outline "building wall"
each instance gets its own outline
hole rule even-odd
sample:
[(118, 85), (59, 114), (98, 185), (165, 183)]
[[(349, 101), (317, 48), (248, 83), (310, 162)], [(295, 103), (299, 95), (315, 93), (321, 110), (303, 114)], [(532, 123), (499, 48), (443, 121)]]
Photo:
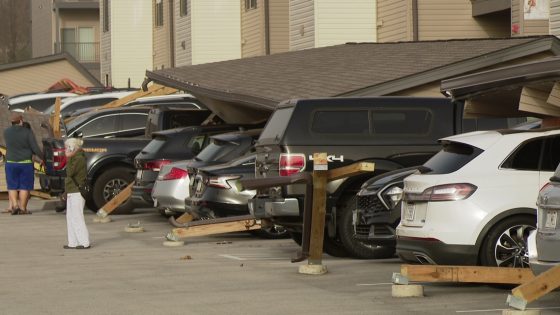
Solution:
[(315, 48), (315, 31), (314, 8), (314, 0), (289, 0), (289, 1), (290, 41), (289, 50), (291, 51), (311, 48)]
[(409, 19), (410, 13), (410, 7), (408, 4), (411, 0), (377, 0), (377, 38), (379, 42), (388, 42), (407, 41), (412, 39), (410, 35), (412, 24)]
[(32, 58), (53, 54), (54, 49), (55, 34), (54, 29), (54, 15), (52, 9), (52, 0), (33, 0), (31, 3), (31, 15), (32, 23), (31, 27), (32, 39)]
[(508, 37), (510, 31), (508, 27), (507, 17), (503, 18), (488, 17), (476, 18), (472, 18), (472, 5), (470, 0), (456, 0), (452, 1), (444, 0), (422, 0), (418, 2), (418, 40), (438, 40), (456, 38), (477, 38), (500, 37)]
[(321, 47), (342, 44), (348, 42), (374, 42), (377, 40), (376, 31), (376, 1), (370, 0), (348, 0), (343, 2), (338, 0), (321, 0), (315, 2), (314, 13), (315, 11), (315, 47)]
[(265, 25), (264, 0), (257, 0), (257, 8), (249, 10), (245, 10), (245, 1), (240, 1), (241, 11), (241, 36), (242, 58), (265, 55), (266, 54), (265, 47)]
[(152, 9), (153, 31), (153, 65), (154, 69), (170, 68), (171, 64), (170, 39), (171, 30), (170, 26), (171, 21), (170, 16), (170, 0), (161, 0), (163, 4), (163, 26), (156, 26), (155, 21), (155, 8), (156, 0), (152, 0)]
[(64, 74), (64, 78), (68, 78), (80, 86), (94, 86), (95, 82), (90, 81), (72, 65), (66, 59), (37, 65), (7, 70), (0, 72), (0, 85), (2, 88), (2, 93), (9, 95), (13, 95), (22, 93), (42, 91), (45, 90), (54, 83), (61, 79), (61, 74)]
[(192, 64), (197, 64), (242, 58), (241, 57), (241, 15), (239, 2), (228, 0), (206, 0), (204, 1), (194, 1), (191, 3), (192, 13), (191, 19), (192, 45)]
[(289, 32), (289, 3), (285, 0), (268, 0), (269, 6), (269, 34), (270, 52), (271, 54), (289, 51), (289, 39), (290, 41)]
[(153, 48), (152, 41), (152, 0), (119, 0), (117, 1), (111, 1), (111, 12), (110, 16), (111, 22), (111, 75), (112, 85), (116, 87), (127, 87), (129, 78), (132, 87), (140, 87), (144, 79), (146, 70), (151, 69), (153, 60), (152, 55)]
[[(100, 81), (105, 85), (110, 86), (112, 85), (111, 68), (111, 30), (112, 26), (110, 17), (108, 20), (109, 24), (109, 31), (103, 31), (104, 19), (103, 13), (104, 7), (104, 1), (100, 0), (100, 39), (100, 71), (101, 69)], [(111, 7), (109, 4), (109, 18), (111, 15)]]
[(174, 7), (174, 12), (175, 16), (174, 20), (175, 26), (175, 66), (192, 65), (192, 56), (191, 52), (192, 48), (191, 41), (191, 2), (193, 1), (188, 1), (188, 14), (184, 16), (180, 16), (180, 10), (179, 8), (180, 0), (175, 0)]
[(549, 32), (551, 35), (560, 36), (560, 0), (550, 0), (550, 17), (549, 28)]

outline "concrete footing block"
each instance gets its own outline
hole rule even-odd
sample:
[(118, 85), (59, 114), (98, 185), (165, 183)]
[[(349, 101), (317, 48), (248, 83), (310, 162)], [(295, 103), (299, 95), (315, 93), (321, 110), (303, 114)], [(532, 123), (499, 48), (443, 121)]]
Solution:
[(539, 315), (541, 314), (540, 310), (520, 310), (512, 309), (502, 310), (502, 315)]
[(125, 232), (130, 233), (140, 233), (145, 231), (143, 227), (141, 226), (129, 226), (125, 227)]
[(93, 222), (96, 223), (108, 223), (112, 221), (112, 219), (111, 218), (107, 216), (108, 217), (101, 217), (97, 216), (93, 218)]
[(306, 264), (308, 265), (300, 265), (299, 268), (298, 272), (301, 274), (317, 275), (321, 275), (327, 273), (327, 267), (324, 265), (312, 265)]
[(184, 246), (185, 242), (183, 241), (173, 241), (167, 240), (163, 242), (163, 246), (168, 247), (177, 247)]
[(423, 297), (424, 295), (423, 285), (412, 285), (411, 284), (405, 285), (399, 285), (396, 284), (392, 285), (392, 297)]

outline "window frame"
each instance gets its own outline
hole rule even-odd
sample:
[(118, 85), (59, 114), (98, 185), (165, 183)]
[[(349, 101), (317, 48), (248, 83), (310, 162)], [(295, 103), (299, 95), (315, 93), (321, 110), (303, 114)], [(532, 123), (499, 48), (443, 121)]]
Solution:
[(179, 3), (179, 7), (180, 11), (179, 13), (180, 17), (188, 16), (189, 13), (188, 6), (189, 3), (188, 0), (180, 0)]
[(110, 30), (109, 17), (109, 0), (103, 0), (103, 10), (102, 14), (103, 18), (103, 32), (107, 32)]
[(257, 9), (258, 5), (258, 1), (256, 0), (245, 0), (245, 11), (247, 11)]
[(163, 27), (164, 23), (164, 18), (163, 9), (164, 11), (163, 4), (163, 0), (155, 0), (154, 5), (154, 27), (159, 28), (159, 27)]

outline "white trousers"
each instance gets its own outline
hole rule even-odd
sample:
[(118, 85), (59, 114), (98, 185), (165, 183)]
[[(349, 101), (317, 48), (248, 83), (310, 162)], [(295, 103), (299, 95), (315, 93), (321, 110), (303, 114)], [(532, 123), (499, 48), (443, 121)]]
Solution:
[(66, 213), (68, 237), (68, 247), (75, 247), (80, 245), (86, 247), (90, 246), (89, 235), (87, 227), (85, 223), (84, 214), (84, 209), (85, 201), (79, 192), (67, 194), (67, 204)]

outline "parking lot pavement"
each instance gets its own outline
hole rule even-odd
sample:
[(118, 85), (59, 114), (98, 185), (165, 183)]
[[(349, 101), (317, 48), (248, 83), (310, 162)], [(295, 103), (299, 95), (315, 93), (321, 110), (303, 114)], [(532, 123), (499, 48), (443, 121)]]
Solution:
[[(35, 211), (33, 215), (23, 216), (0, 215), (0, 314), (9, 314), (179, 314), (407, 314), (411, 313), (434, 314), (501, 314), (509, 291), (485, 285), (427, 284), (425, 288), (426, 297), (399, 299), (391, 297), (391, 274), (399, 270), (399, 259), (370, 261), (334, 258), (325, 255), (324, 263), (330, 272), (322, 277), (297, 274), (298, 264), (289, 263), (298, 246), (290, 240), (261, 240), (244, 233), (193, 238), (184, 246), (171, 248), (162, 246), (164, 236), (171, 228), (164, 218), (151, 209), (143, 209), (134, 215), (113, 217), (114, 221), (106, 224), (93, 224), (93, 212), (86, 212), (86, 220), (92, 240), (92, 248), (87, 250), (65, 250), (66, 230), (64, 215), (47, 208), (42, 200), (32, 200), (30, 209)], [(542, 314), (560, 314), (560, 292), (555, 292), (529, 306), (542, 308)], [(139, 222), (147, 231), (143, 233), (125, 233), (126, 224)], [(5, 209), (7, 202), (0, 200), (0, 208)]]

